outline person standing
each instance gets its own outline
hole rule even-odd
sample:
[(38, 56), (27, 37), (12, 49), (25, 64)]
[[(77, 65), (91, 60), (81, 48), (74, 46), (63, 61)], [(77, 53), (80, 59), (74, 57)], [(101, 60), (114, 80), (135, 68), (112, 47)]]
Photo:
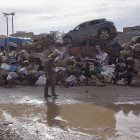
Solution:
[(47, 60), (45, 63), (45, 69), (46, 83), (44, 90), (44, 97), (51, 97), (51, 95), (48, 94), (49, 87), (51, 87), (52, 96), (58, 96), (55, 94), (56, 77), (55, 68), (55, 66), (54, 61), (56, 57), (55, 53), (54, 55), (53, 53)]

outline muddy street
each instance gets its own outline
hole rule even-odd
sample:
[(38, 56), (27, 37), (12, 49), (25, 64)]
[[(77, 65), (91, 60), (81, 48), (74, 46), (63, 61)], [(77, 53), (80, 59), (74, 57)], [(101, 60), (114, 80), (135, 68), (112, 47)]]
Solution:
[(83, 87), (63, 88), (57, 87), (57, 91), (58, 97), (56, 98), (52, 97), (45, 100), (43, 96), (43, 87), (30, 87), (26, 86), (22, 87), (20, 86), (9, 88), (0, 87), (0, 140), (6, 140), (10, 137), (14, 137), (14, 140), (50, 140), (54, 139), (61, 140), (92, 140), (96, 139), (103, 140), (126, 140), (124, 139), (132, 140), (136, 140), (140, 139), (140, 88), (137, 88), (125, 86), (116, 86), (108, 85), (104, 87)]

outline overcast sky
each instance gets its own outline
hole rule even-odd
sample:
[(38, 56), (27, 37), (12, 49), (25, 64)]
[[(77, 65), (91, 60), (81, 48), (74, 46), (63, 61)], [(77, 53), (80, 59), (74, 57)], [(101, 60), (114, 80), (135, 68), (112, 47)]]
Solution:
[[(2, 12), (6, 12), (8, 13), (15, 12), (14, 21), (15, 31), (22, 31), (33, 32), (36, 34), (41, 33), (45, 33), (54, 30), (62, 31), (66, 32), (72, 29), (80, 23), (89, 20), (100, 18), (105, 18), (114, 22), (117, 28), (117, 30), (122, 30), (123, 27), (140, 25), (140, 0), (0, 0), (0, 34), (6, 34), (6, 20), (4, 16), (3, 18)], [(9, 33), (11, 33), (11, 15), (9, 18)]]

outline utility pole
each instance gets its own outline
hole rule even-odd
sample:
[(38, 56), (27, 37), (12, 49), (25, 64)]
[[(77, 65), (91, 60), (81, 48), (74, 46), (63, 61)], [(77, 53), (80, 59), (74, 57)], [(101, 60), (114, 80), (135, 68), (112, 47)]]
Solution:
[(6, 16), (7, 29), (7, 37), (9, 35), (8, 31), (9, 31), (8, 27), (9, 29), (8, 24), (8, 16), (12, 15), (10, 16), (12, 16), (12, 34), (14, 34), (14, 27), (13, 16), (15, 16), (15, 13), (13, 12), (11, 13), (3, 13), (4, 15), (5, 18)]
[(13, 16), (15, 16), (15, 13), (14, 12), (9, 14), (12, 16), (12, 34), (14, 34), (14, 25), (13, 20)]
[(9, 31), (8, 26), (8, 16), (6, 16), (7, 28), (7, 37), (9, 35), (8, 32)]
[(7, 13), (3, 13), (4, 15), (4, 17), (6, 17), (7, 29), (7, 37), (9, 35), (8, 32), (8, 16), (11, 15)]

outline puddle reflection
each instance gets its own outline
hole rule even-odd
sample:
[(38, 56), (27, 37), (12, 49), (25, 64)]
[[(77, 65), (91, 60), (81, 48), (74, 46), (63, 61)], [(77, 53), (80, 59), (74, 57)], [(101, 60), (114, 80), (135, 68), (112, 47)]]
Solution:
[(139, 105), (135, 106), (136, 105), (132, 106), (129, 106), (129, 104), (126, 108), (126, 106), (121, 110), (119, 110), (116, 114), (115, 112), (116, 125), (115, 127), (117, 131), (116, 135), (116, 139), (127, 139), (129, 140), (134, 139), (139, 140), (140, 138), (140, 112), (139, 107), (140, 107)]
[(27, 122), (27, 124), (34, 127), (32, 122), (36, 119), (36, 122), (38, 122), (41, 124), (45, 124), (46, 128), (50, 125), (50, 128), (60, 128), (63, 130), (61, 131), (68, 129), (76, 132), (76, 133), (80, 132), (88, 134), (95, 135), (101, 138), (102, 139), (107, 139), (111, 138), (116, 140), (117, 139), (131, 139), (132, 137), (135, 139), (140, 139), (140, 104), (134, 105), (131, 104), (127, 105), (119, 104), (121, 105), (100, 105), (84, 103), (74, 104), (57, 104), (57, 98), (50, 98), (46, 100), (44, 105), (39, 105), (41, 106), (36, 105), (24, 104), (0, 104), (0, 119), (3, 119), (7, 117), (2, 114), (3, 110), (4, 111), (8, 113), (12, 117), (21, 122)]
[(47, 112), (46, 116), (47, 124), (50, 126), (57, 126), (63, 128), (64, 128), (63, 122), (64, 121), (60, 119), (56, 119), (59, 118), (61, 108), (58, 104), (57, 106), (56, 99), (58, 98), (54, 97), (52, 98), (46, 98)]
[[(118, 139), (123, 137), (123, 139), (127, 138), (130, 139), (131, 137), (135, 137), (139, 139), (140, 139), (140, 133), (139, 135), (140, 129), (140, 105), (118, 105), (100, 106), (93, 104), (88, 104), (84, 103), (80, 104), (73, 104), (57, 105), (54, 100), (49, 100), (47, 103), (48, 108), (47, 115), (47, 119), (48, 125), (52, 126), (67, 127), (71, 129), (71, 130), (78, 131), (89, 134), (94, 135), (96, 135), (104, 139), (110, 139), (108, 138)], [(58, 117), (59, 115), (61, 119), (57, 120), (56, 118), (60, 118)], [(65, 120), (65, 124), (64, 122), (63, 120)]]

